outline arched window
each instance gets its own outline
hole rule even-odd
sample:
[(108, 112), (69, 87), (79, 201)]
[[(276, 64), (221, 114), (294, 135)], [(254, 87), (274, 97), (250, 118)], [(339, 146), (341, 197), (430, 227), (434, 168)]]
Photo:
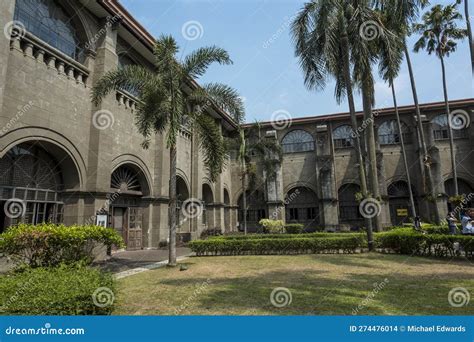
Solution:
[[(65, 188), (62, 170), (57, 161), (49, 152), (38, 144), (25, 143), (14, 147), (0, 160), (0, 208), (0, 233), (5, 227), (23, 222), (33, 224), (38, 224), (44, 222), (50, 222), (57, 223), (62, 222), (62, 214), (63, 204), (61, 200), (61, 193)], [(74, 170), (68, 170), (71, 174)]]
[(335, 148), (349, 148), (354, 146), (353, 135), (353, 131), (351, 126), (349, 125), (341, 125), (333, 130), (333, 139)]
[(355, 184), (345, 184), (340, 187), (338, 191), (339, 213), (341, 222), (352, 222), (360, 220), (363, 218), (359, 210), (359, 205), (356, 199), (356, 195), (360, 190), (359, 185)]
[[(246, 194), (247, 220), (247, 227), (248, 231), (253, 232), (257, 231), (259, 228), (258, 222), (262, 219), (267, 217), (266, 203), (264, 195), (262, 191), (255, 190), (253, 191), (247, 191)], [(243, 196), (241, 195), (238, 200), (238, 208), (239, 206), (238, 218), (240, 226), (240, 229), (243, 229), (243, 215), (244, 211), (243, 202)]]
[[(433, 134), (435, 140), (445, 140), (449, 139), (448, 124), (448, 116), (444, 114), (441, 114), (434, 117), (431, 121), (433, 128)], [(453, 139), (467, 138), (467, 131), (464, 127), (463, 129), (450, 129), (453, 135)]]
[(286, 221), (290, 223), (301, 223), (305, 225), (305, 230), (315, 230), (319, 222), (319, 209), (317, 196), (311, 189), (304, 187), (297, 187), (288, 192), (285, 198)]
[(82, 61), (84, 55), (80, 40), (75, 29), (72, 24), (71, 16), (67, 14), (61, 6), (60, 1), (54, 0), (17, 0), (15, 10), (15, 20), (19, 21), (23, 23), (27, 31), (36, 36), (50, 45), (64, 53), (75, 60)]
[[(133, 60), (128, 54), (124, 53), (120, 53), (118, 57), (118, 69), (122, 69), (128, 66), (138, 65), (138, 63)], [(140, 93), (139, 90), (134, 87), (128, 86), (129, 87), (121, 88), (121, 89), (138, 98)]]
[[(389, 120), (382, 123), (378, 129), (378, 133), (379, 143), (382, 145), (387, 145), (398, 144), (401, 142), (399, 128), (398, 130), (398, 125), (396, 120)], [(401, 127), (404, 140), (405, 143), (411, 143), (410, 139), (410, 135), (408, 126), (401, 120)]]
[(111, 189), (119, 190), (124, 193), (128, 193), (140, 195), (142, 192), (139, 176), (135, 170), (125, 165), (122, 165), (113, 172), (111, 178)]
[(315, 146), (314, 145), (314, 140), (311, 134), (304, 130), (293, 130), (285, 135), (285, 136), (282, 140), (282, 148), (284, 153), (289, 153), (302, 152), (313, 151)]

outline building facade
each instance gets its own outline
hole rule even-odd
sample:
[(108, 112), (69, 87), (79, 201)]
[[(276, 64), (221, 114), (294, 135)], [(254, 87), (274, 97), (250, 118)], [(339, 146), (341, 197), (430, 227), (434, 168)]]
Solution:
[[(134, 126), (134, 111), (138, 100), (132, 89), (124, 89), (107, 97), (98, 108), (91, 103), (91, 87), (107, 72), (131, 63), (152, 67), (153, 37), (115, 0), (2, 0), (0, 4), (0, 21), (6, 35), (0, 41), (0, 197), (0, 230), (19, 222), (60, 222), (66, 224), (90, 224), (99, 222), (117, 230), (124, 238), (129, 249), (155, 248), (168, 239), (169, 152), (162, 134), (155, 135), (149, 149), (141, 148), (142, 139)], [(260, 176), (256, 187), (248, 190), (248, 228), (255, 229), (260, 218), (269, 217), (281, 218), (289, 222), (304, 222), (308, 228), (347, 229), (362, 224), (355, 196), (359, 187), (348, 114), (326, 116), (295, 119), (286, 127), (275, 131), (270, 123), (264, 123), (268, 139), (277, 139), (284, 152), (283, 161), (271, 181)], [(205, 169), (197, 137), (183, 123), (178, 142), (178, 195), (179, 237), (184, 240), (195, 238), (206, 228), (218, 228), (224, 231), (234, 231), (241, 227), (242, 215), (242, 188), (238, 161), (231, 159), (215, 183), (211, 182)], [(410, 168), (420, 214), (429, 220), (434, 204), (446, 213), (452, 183), (446, 117), (441, 103), (422, 105), (424, 117), (423, 127), (433, 159), (431, 163), (439, 195), (435, 201), (427, 201), (422, 179), (414, 111), (410, 106), (401, 109)], [(382, 203), (381, 220), (385, 226), (405, 220), (396, 214), (407, 205), (407, 190), (393, 110), (385, 109), (377, 112), (376, 122), (378, 133), (378, 165)], [(460, 191), (471, 194), (474, 183), (473, 129), (471, 125), (456, 132), (455, 140)], [(231, 135), (237, 126), (228, 115), (218, 108), (206, 108), (220, 126), (224, 136)], [(452, 108), (464, 111), (472, 118), (473, 100), (452, 101)], [(199, 215), (186, 215), (187, 206), (197, 206)]]

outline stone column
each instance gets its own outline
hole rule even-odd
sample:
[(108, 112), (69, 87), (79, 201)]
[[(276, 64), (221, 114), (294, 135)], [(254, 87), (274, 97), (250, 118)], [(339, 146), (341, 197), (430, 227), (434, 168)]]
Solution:
[[(282, 190), (283, 188), (283, 182), (282, 177), (281, 164), (279, 164), (274, 172), (275, 173), (273, 177), (271, 177), (264, 172), (263, 176), (265, 180), (266, 187), (266, 192), (268, 211), (268, 216), (270, 219), (281, 220), (285, 221), (285, 207), (283, 201), (284, 194)], [(268, 130), (265, 134), (265, 139), (277, 141), (277, 135), (275, 130)], [(278, 157), (267, 150), (267, 154), (265, 158), (271, 159), (275, 159)]]
[(323, 124), (318, 124), (316, 127), (316, 140), (315, 144), (316, 162), (315, 169), (316, 175), (316, 179), (318, 186), (318, 191), (320, 218), (320, 222), (324, 227), (325, 230), (337, 230), (339, 223), (338, 214), (337, 199), (335, 185), (335, 175), (332, 142), (330, 131), (327, 125)]
[[(5, 90), (7, 69), (9, 64), (10, 48), (10, 41), (8, 40), (2, 35), (0, 41), (0, 112), (2, 112), (4, 93)], [(2, 0), (0, 3), (0, 28), (6, 28), (7, 24), (13, 21), (14, 16), (15, 0)]]

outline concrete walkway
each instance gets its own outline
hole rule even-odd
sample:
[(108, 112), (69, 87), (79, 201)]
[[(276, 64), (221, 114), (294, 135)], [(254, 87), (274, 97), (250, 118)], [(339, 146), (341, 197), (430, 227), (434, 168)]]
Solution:
[[(168, 249), (160, 249), (156, 250), (148, 250), (128, 251), (124, 251), (113, 253), (109, 259), (97, 263), (98, 266), (104, 270), (114, 273), (120, 273), (134, 269), (140, 269), (153, 268), (153, 265), (168, 260)], [(178, 258), (190, 255), (191, 251), (189, 248), (177, 248), (177, 256)]]

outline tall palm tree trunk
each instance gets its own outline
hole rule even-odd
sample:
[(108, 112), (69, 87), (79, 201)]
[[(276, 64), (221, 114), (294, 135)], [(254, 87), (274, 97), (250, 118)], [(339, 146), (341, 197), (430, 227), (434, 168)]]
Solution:
[(242, 187), (243, 191), (242, 195), (243, 213), (243, 218), (244, 234), (247, 235), (247, 207), (246, 180), (246, 165), (244, 157), (242, 160)]
[[(364, 116), (367, 123), (367, 129), (366, 127), (367, 137), (366, 135), (368, 153), (369, 165), (369, 173), (370, 185), (372, 193), (372, 197), (378, 200), (380, 197), (380, 192), (378, 178), (377, 158), (376, 153), (375, 135), (374, 128), (374, 119), (372, 113), (372, 100), (370, 96), (366, 85), (363, 85), (362, 87)], [(380, 216), (376, 215), (373, 220), (374, 227), (376, 231), (381, 231)]]
[[(366, 177), (363, 160), (362, 157), (360, 141), (357, 131), (358, 128), (352, 87), (352, 81), (350, 73), (349, 44), (347, 33), (345, 33), (341, 38), (341, 43), (342, 53), (344, 57), (343, 65), (345, 82), (352, 127), (355, 134), (354, 143), (358, 165), (361, 190), (364, 197), (368, 196)], [(374, 249), (372, 225), (371, 219), (366, 218), (368, 245), (370, 252)]]
[(443, 91), (445, 104), (446, 115), (448, 116), (448, 130), (450, 149), (451, 160), (452, 172), (454, 183), (454, 188), (456, 197), (459, 194), (458, 187), (457, 177), (455, 149), (454, 144), (453, 134), (449, 115), (450, 113), (450, 109), (448, 97), (446, 77), (446, 72), (445, 67), (444, 60), (443, 56), (440, 56), (441, 65), (442, 69)]
[(177, 218), (177, 200), (176, 177), (177, 155), (177, 150), (176, 145), (172, 145), (170, 149), (170, 172), (169, 195), (169, 257), (168, 266), (176, 266), (176, 240)]
[(410, 175), (407, 158), (403, 134), (400, 117), (397, 103), (396, 94), (393, 81), (392, 80), (391, 85), (392, 94), (397, 123), (401, 146), (402, 153), (407, 180), (409, 191), (409, 195), (411, 210), (411, 212), (413, 219), (417, 216), (412, 189), (411, 177)]
[(474, 44), (473, 40), (471, 24), (469, 14), (469, 5), (468, 0), (464, 0), (465, 10), (466, 24), (469, 42), (470, 50), (471, 62), (472, 72), (474, 75)]
[[(434, 185), (431, 169), (429, 162), (430, 157), (428, 153), (426, 142), (422, 125), (422, 121), (420, 108), (419, 104), (414, 76), (410, 55), (405, 41), (404, 48), (405, 58), (406, 58), (409, 74), (413, 97), (418, 124), (417, 125), (418, 134), (421, 146), (418, 146), (421, 148), (423, 156), (423, 162), (426, 180), (425, 178), (424, 183), (428, 186), (428, 191), (433, 199), (436, 200), (436, 189)], [(435, 223), (440, 223), (440, 217), (438, 208), (436, 204), (433, 206), (434, 212), (434, 217)]]

